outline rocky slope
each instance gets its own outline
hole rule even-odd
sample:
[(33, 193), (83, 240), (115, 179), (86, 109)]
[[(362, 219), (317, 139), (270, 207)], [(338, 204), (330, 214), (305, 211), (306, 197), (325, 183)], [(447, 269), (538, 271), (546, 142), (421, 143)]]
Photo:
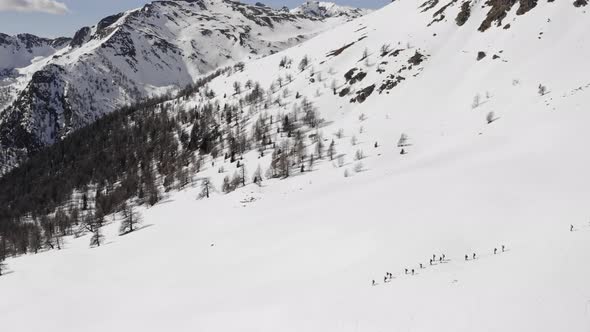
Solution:
[(7, 62), (5, 66), (12, 74), (4, 79), (4, 105), (0, 104), (0, 174), (14, 166), (29, 153), (61, 139), (69, 133), (122, 106), (146, 97), (173, 91), (192, 83), (200, 76), (224, 65), (272, 54), (302, 42), (328, 29), (363, 14), (361, 12), (340, 16), (318, 16), (274, 10), (268, 7), (247, 5), (227, 0), (188, 0), (184, 1), (156, 1), (141, 8), (107, 17), (94, 26), (81, 28), (66, 47), (56, 51), (48, 46), (37, 54), (47, 56), (30, 64), (22, 58), (23, 63)]

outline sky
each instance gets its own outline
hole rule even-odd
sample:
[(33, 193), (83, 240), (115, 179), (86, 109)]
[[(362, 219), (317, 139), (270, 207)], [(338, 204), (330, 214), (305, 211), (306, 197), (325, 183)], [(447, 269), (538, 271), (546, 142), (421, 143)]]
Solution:
[[(101, 18), (126, 10), (139, 7), (150, 1), (146, 0), (0, 0), (0, 33), (14, 35), (20, 33), (29, 33), (44, 37), (72, 36), (80, 27), (95, 25)], [(380, 8), (392, 0), (331, 0), (339, 4), (370, 8)], [(306, 1), (304, 0), (242, 0), (242, 2), (253, 3), (260, 1), (270, 6), (279, 8), (283, 6), (294, 7)]]

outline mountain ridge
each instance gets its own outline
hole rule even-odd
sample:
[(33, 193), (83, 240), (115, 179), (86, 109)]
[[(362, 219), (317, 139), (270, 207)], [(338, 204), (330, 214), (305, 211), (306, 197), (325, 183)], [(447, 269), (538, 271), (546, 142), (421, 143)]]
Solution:
[[(353, 17), (316, 17), (274, 10), (270, 8), (244, 4), (227, 0), (206, 1), (200, 0), (155, 1), (140, 8), (105, 17), (92, 27), (84, 27), (77, 31), (68, 46), (22, 69), (16, 70), (17, 74), (4, 77), (7, 84), (0, 88), (4, 109), (0, 114), (0, 173), (6, 172), (28, 154), (57, 141), (84, 125), (126, 104), (147, 97), (177, 90), (194, 82), (198, 77), (214, 70), (222, 65), (271, 54), (295, 45)], [(50, 95), (36, 93), (45, 82), (42, 78), (58, 75), (62, 85), (53, 85)]]

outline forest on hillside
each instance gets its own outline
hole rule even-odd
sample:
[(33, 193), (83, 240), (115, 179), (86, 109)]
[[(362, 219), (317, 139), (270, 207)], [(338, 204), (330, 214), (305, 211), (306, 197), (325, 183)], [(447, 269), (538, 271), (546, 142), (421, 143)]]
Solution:
[[(92, 233), (91, 245), (100, 245), (101, 236), (100, 231), (107, 215), (121, 212), (127, 221), (134, 217), (133, 206), (142, 204), (153, 205), (162, 199), (167, 192), (198, 184), (203, 186), (203, 197), (215, 190), (210, 180), (196, 176), (204, 166), (216, 167), (215, 162), (219, 158), (234, 165), (235, 172), (226, 176), (219, 189), (226, 193), (249, 183), (260, 183), (264, 177), (288, 177), (294, 169), (304, 172), (307, 165), (324, 156), (324, 140), (318, 132), (306, 134), (317, 129), (321, 122), (317, 110), (309, 100), (297, 93), (296, 98), (299, 102), (287, 114), (269, 115), (266, 111), (272, 103), (280, 103), (273, 86), (267, 92), (258, 82), (233, 83), (234, 95), (215, 99), (216, 94), (207, 84), (216, 77), (245, 69), (243, 62), (231, 67), (221, 69), (179, 92), (174, 98), (167, 96), (146, 100), (135, 105), (123, 108), (74, 133), (56, 144), (43, 149), (0, 179), (0, 257), (61, 248), (64, 236)], [(263, 172), (259, 164), (252, 179), (247, 179), (246, 164), (241, 160), (243, 153), (257, 149), (260, 157), (272, 152), (272, 161), (269, 169)], [(188, 109), (180, 102), (191, 98), (198, 98), (197, 106)], [(333, 159), (334, 144), (328, 147), (328, 153)], [(315, 144), (314, 150), (308, 154), (306, 146)], [(306, 57), (302, 66), (307, 67)]]

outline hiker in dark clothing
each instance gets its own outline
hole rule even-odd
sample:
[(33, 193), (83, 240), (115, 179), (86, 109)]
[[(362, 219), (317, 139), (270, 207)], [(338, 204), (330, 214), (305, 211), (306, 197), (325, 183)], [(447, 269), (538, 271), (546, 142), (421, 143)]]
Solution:
[(473, 254), (473, 258), (475, 261), (476, 257), (476, 255), (474, 252)]
[(376, 286), (376, 284), (375, 280), (372, 280), (372, 286)]
[(408, 269), (406, 267), (405, 272), (406, 276), (408, 273)]
[(465, 255), (465, 261), (468, 261), (468, 255)]
[(411, 271), (412, 275), (416, 274), (415, 273), (415, 271), (413, 268)]
[(424, 264), (420, 263), (420, 269), (423, 269), (423, 265)]
[(505, 247), (506, 246), (502, 245), (502, 252), (505, 252)]
[(429, 264), (432, 265), (433, 265), (433, 261), (431, 258)]
[(497, 253), (497, 248), (494, 248), (494, 255), (498, 254)]
[(439, 262), (442, 263), (443, 261), (443, 257), (439, 257)]
[(573, 232), (574, 230), (574, 226), (572, 225), (570, 225), (570, 232)]
[(445, 254), (442, 255), (442, 260), (444, 261), (446, 258)]

